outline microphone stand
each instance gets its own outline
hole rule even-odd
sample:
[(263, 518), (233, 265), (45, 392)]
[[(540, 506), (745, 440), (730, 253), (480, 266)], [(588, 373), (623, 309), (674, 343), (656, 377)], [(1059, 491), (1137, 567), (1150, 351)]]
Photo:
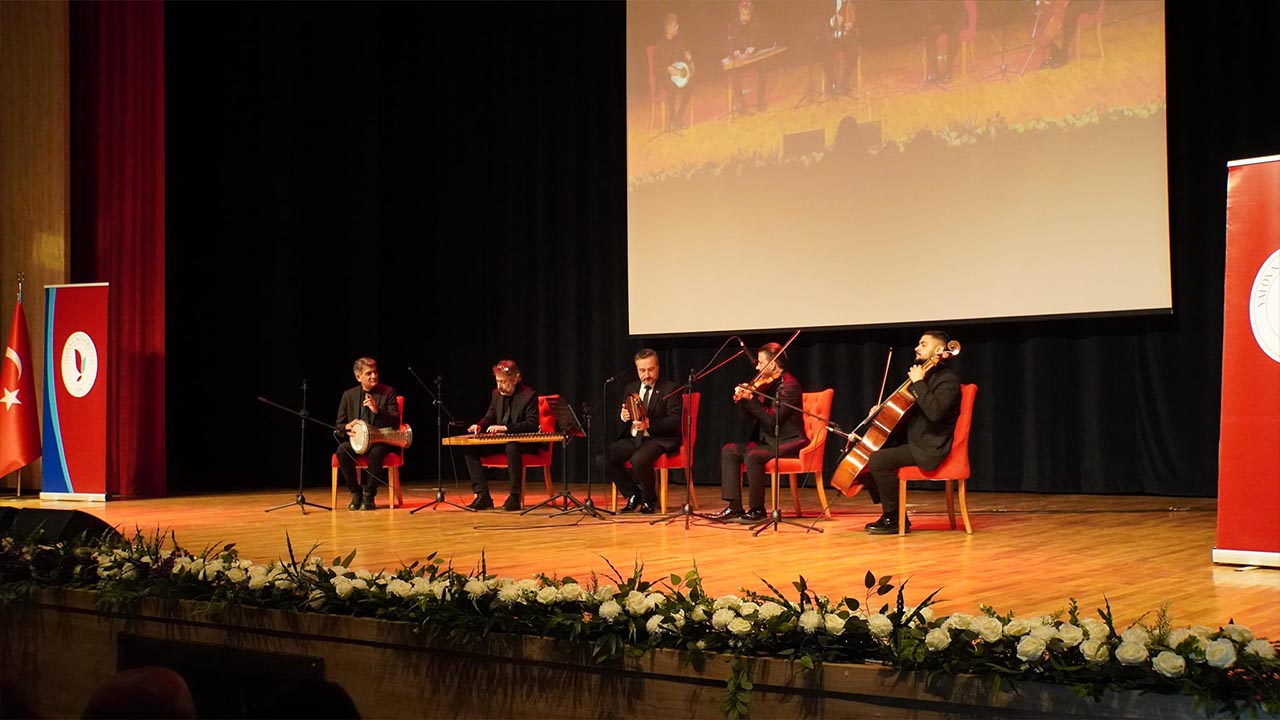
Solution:
[(329, 511), (333, 511), (330, 507), (307, 501), (303, 492), (304, 478), (306, 422), (310, 417), (307, 411), (307, 382), (304, 378), (301, 386), (302, 394), (302, 408), (300, 412), (296, 411), (271, 403), (260, 396), (258, 399), (290, 412), (300, 417), (299, 477), (298, 482), (298, 490), (295, 498), (292, 502), (283, 504), (265, 509), (267, 513), (288, 507), (295, 506), (299, 507), (302, 513), (306, 515), (306, 507), (312, 507)]
[(435, 499), (410, 511), (411, 515), (428, 508), (435, 509), (438, 505), (443, 504), (471, 512), (476, 512), (475, 509), (447, 500), (445, 494), (442, 482), (443, 426), (442, 412), (448, 414), (452, 424), (458, 421), (445, 407), (441, 399), (443, 395), (442, 388), (443, 376), (437, 375), (435, 379), (437, 389), (434, 393), (412, 368), (408, 367), (408, 371), (415, 380), (419, 383), (432, 399), (436, 409), (437, 447), (437, 473), (436, 482), (437, 486)]

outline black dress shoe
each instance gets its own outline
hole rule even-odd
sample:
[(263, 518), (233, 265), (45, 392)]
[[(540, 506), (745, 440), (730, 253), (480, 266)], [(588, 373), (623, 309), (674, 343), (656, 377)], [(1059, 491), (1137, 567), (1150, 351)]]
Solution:
[(482, 494), (477, 494), (468, 506), (466, 506), (473, 510), (485, 510), (494, 508), (494, 504), (490, 495), (486, 493)]
[(360, 510), (367, 511), (371, 511), (375, 509), (376, 505), (375, 504), (374, 497), (371, 496), (363, 498), (360, 506)]
[(350, 510), (359, 510), (361, 506), (362, 502), (362, 498), (360, 494), (352, 494), (351, 500), (347, 507)]
[[(899, 528), (896, 513), (892, 515), (888, 514), (884, 514), (876, 521), (865, 526), (866, 532), (870, 534), (885, 535), (898, 534)], [(910, 532), (911, 522), (907, 519), (905, 528), (905, 532)]]
[(633, 513), (640, 509), (642, 503), (639, 496), (631, 496), (624, 507), (619, 510), (619, 513)]
[(655, 513), (655, 507), (652, 503), (646, 502), (642, 502), (638, 509), (638, 513), (647, 515)]
[(510, 494), (504, 502), (501, 509), (507, 512), (518, 511), (522, 509), (521, 494)]
[(768, 517), (766, 511), (762, 508), (752, 508), (738, 517), (737, 520), (742, 523), (747, 524), (759, 522), (764, 520)]
[(709, 519), (719, 521), (727, 521), (735, 519), (743, 515), (743, 511), (729, 506), (716, 513), (707, 516)]

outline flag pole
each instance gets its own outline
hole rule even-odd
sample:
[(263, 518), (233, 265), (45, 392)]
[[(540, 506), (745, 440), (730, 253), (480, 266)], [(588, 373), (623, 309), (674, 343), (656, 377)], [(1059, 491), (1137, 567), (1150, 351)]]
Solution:
[[(25, 273), (20, 270), (17, 274), (17, 303), (21, 305), (23, 298), (23, 286), (25, 278)], [(22, 478), (22, 468), (17, 469), (16, 490), (16, 498), (21, 498)]]

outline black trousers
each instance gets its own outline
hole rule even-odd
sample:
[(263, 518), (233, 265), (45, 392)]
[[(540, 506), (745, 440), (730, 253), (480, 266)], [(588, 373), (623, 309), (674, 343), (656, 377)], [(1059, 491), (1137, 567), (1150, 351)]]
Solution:
[[(368, 463), (366, 473), (358, 473), (354, 452), (348, 440), (339, 445), (336, 453), (338, 458), (339, 468), (349, 491), (353, 494), (362, 494), (370, 499), (376, 496), (378, 485), (388, 481), (383, 465), (384, 458), (396, 450), (395, 446), (387, 444), (372, 444), (365, 455)], [(373, 477), (365, 477), (366, 474)]]
[[(626, 498), (637, 496), (644, 502), (657, 504), (657, 496), (654, 472), (654, 465), (658, 458), (666, 454), (666, 450), (658, 443), (651, 440), (643, 440), (638, 446), (633, 437), (616, 439), (605, 451), (603, 472), (605, 481), (614, 484), (621, 495)], [(629, 460), (632, 466), (629, 471), (624, 465)]]
[(765, 493), (770, 484), (765, 469), (766, 463), (775, 457), (792, 458), (798, 457), (800, 450), (808, 445), (808, 439), (800, 438), (784, 442), (775, 450), (774, 442), (770, 441), (765, 444), (749, 443), (728, 443), (721, 448), (722, 497), (735, 509), (742, 509), (741, 488), (741, 468), (745, 465), (749, 489), (749, 509), (764, 509)]
[[(897, 470), (903, 467), (919, 465), (908, 445), (907, 444), (884, 448), (870, 455), (866, 468), (872, 479), (879, 494), (883, 512), (896, 519), (899, 507), (899, 482)], [(941, 464), (940, 460), (920, 466), (926, 470), (933, 470)]]
[[(481, 461), (481, 457), (495, 453), (491, 446), (465, 446), (465, 460), (472, 483), (473, 492), (477, 494), (489, 494), (488, 482)], [(509, 485), (509, 493), (520, 495), (523, 476), (522, 443), (509, 442), (504, 445), (507, 462), (507, 469)]]

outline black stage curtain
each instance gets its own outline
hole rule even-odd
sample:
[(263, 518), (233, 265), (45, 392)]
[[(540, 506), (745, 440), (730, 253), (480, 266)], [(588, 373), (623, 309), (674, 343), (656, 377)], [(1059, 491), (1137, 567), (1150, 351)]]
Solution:
[[(723, 337), (629, 338), (627, 333), (623, 3), (495, 4), (182, 3), (166, 5), (168, 394), (169, 488), (176, 492), (228, 487), (286, 487), (298, 481), (299, 435), (306, 437), (306, 484), (323, 484), (333, 443), (327, 430), (259, 402), (258, 395), (298, 408), (306, 379), (308, 410), (329, 422), (356, 356), (377, 356), (384, 379), (406, 394), (406, 417), (418, 434), (405, 471), (409, 479), (436, 478), (436, 406), (409, 367), (433, 390), (440, 375), (443, 407), (468, 424), (485, 409), (494, 361), (513, 357), (538, 391), (562, 393), (576, 409), (601, 404), (603, 378), (630, 367), (633, 350), (651, 344), (677, 382), (710, 359)], [(1229, 2), (1207, 5), (1171, 2), (1168, 7), (1168, 113), (1173, 315), (958, 324), (948, 328), (965, 346), (955, 364), (964, 381), (980, 385), (972, 442), (974, 490), (1215, 495), (1219, 416), (1226, 161), (1280, 152), (1280, 124), (1269, 98), (1276, 83), (1270, 36), (1280, 17), (1273, 3)], [(888, 346), (897, 348), (891, 377), (900, 380), (921, 327), (804, 331), (791, 349), (793, 371), (809, 389), (835, 387), (834, 420), (848, 428), (875, 402)], [(731, 431), (730, 387), (754, 374), (741, 358), (704, 382), (695, 478), (716, 483), (719, 446)], [(591, 423), (595, 448), (617, 412), (616, 385)], [(570, 479), (586, 480), (588, 450), (582, 441), (570, 446)], [(444, 454), (443, 477), (454, 478), (462, 462)], [(787, 338), (780, 332), (746, 337), (751, 345)], [(828, 475), (840, 456), (834, 440), (827, 451)], [(904, 277), (903, 292), (919, 291), (919, 282)]]

